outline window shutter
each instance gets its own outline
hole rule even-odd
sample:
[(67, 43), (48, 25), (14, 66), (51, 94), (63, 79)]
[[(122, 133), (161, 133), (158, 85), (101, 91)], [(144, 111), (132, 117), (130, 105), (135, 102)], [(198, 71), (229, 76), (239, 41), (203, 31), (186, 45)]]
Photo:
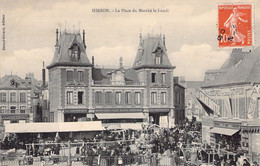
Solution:
[(98, 93), (100, 92), (95, 92), (95, 103), (98, 104), (99, 102), (99, 97)]

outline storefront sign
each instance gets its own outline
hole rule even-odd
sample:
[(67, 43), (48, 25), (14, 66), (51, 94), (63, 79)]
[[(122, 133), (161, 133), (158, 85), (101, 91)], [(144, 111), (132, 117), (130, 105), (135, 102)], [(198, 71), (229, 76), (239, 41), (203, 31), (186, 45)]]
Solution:
[(236, 97), (245, 95), (245, 91), (244, 88), (228, 88), (224, 89), (214, 89), (206, 90), (204, 91), (206, 95), (214, 97), (230, 96), (236, 96)]
[(197, 99), (207, 106), (208, 107), (215, 113), (213, 114), (219, 115), (220, 113), (220, 109), (219, 105), (218, 105), (210, 98), (204, 93), (202, 91), (198, 91), (196, 95)]

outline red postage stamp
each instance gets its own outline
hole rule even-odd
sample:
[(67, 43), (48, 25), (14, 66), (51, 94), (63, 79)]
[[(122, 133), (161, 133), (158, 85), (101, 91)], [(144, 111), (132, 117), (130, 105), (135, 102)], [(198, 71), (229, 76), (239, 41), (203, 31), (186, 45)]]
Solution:
[(236, 4), (234, 5), (228, 4), (226, 5), (218, 5), (218, 41), (219, 45), (217, 45), (221, 48), (226, 47), (242, 47), (251, 46), (253, 45), (253, 41), (252, 16), (252, 4)]

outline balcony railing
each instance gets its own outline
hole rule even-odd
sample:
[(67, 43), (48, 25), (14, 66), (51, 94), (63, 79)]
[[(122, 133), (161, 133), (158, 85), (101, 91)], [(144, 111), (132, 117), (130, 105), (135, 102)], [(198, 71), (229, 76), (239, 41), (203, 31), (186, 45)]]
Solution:
[(0, 114), (28, 114), (32, 111), (29, 109), (2, 109), (4, 110), (0, 110)]
[(128, 81), (93, 81), (93, 85), (109, 85), (124, 86), (135, 86), (137, 85), (142, 86), (146, 85), (142, 82)]

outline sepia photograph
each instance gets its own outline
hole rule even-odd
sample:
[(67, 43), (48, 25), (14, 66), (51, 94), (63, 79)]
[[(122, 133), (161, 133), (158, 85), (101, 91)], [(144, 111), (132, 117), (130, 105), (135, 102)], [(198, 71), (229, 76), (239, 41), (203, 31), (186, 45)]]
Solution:
[(0, 166), (28, 165), (41, 166), (53, 165), (66, 166), (259, 166), (260, 160), (260, 0), (254, 0), (156, 0), (55, 0), (0, 0), (0, 155)]

